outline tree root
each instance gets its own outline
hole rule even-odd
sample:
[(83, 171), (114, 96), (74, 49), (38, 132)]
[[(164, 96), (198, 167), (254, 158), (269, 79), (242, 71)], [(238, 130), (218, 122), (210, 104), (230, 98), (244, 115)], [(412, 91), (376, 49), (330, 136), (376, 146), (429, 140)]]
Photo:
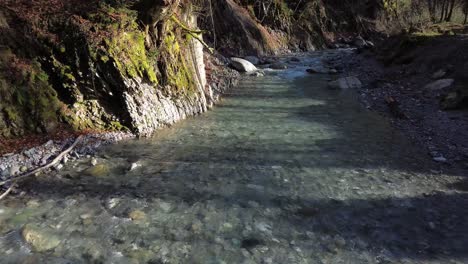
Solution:
[(176, 16), (177, 15), (172, 15), (171, 18), (172, 20), (190, 35), (197, 40), (205, 47), (209, 50), (212, 55), (214, 53), (214, 49), (211, 47), (205, 42), (203, 40), (201, 36), (201, 34), (205, 32), (206, 31), (201, 30), (197, 30), (191, 29), (187, 26), (182, 23)]

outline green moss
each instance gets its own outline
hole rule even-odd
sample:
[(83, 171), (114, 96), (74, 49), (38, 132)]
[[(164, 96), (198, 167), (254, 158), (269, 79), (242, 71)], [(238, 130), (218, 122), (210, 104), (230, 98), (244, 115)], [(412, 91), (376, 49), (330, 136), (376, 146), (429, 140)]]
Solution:
[(157, 79), (154, 68), (147, 58), (144, 33), (137, 30), (134, 31), (123, 32), (109, 40), (106, 41), (108, 53), (114, 60), (120, 71), (130, 77), (147, 77), (150, 82), (157, 83)]
[(106, 63), (111, 59), (115, 63), (119, 71), (124, 75), (130, 77), (138, 77), (145, 78), (153, 83), (158, 83), (156, 73), (154, 68), (152, 58), (149, 54), (154, 54), (154, 51), (148, 53), (145, 43), (145, 34), (140, 28), (137, 22), (137, 13), (127, 8), (116, 8), (106, 5), (101, 5), (100, 12), (90, 15), (89, 17), (99, 29), (106, 33), (106, 37), (102, 43), (92, 43), (89, 49), (90, 54), (94, 61), (98, 61)]
[(3, 111), (9, 121), (16, 124), (19, 129), (35, 131), (37, 127), (46, 128), (51, 124), (57, 122), (57, 111), (60, 104), (56, 92), (48, 83), (49, 76), (41, 69), (41, 64), (33, 60), (27, 67), (27, 74), (20, 79), (16, 79), (7, 83), (3, 89), (9, 89), (3, 98)]
[(59, 76), (62, 80), (66, 84), (70, 82), (76, 82), (76, 79), (73, 74), (72, 68), (68, 65), (66, 65), (60, 62), (53, 56), (51, 56), (52, 63), (55, 70)]
[(109, 61), (109, 57), (105, 55), (101, 56), (101, 61), (105, 63), (107, 63)]
[(110, 124), (109, 129), (119, 131), (124, 131), (129, 130), (119, 122), (117, 121), (111, 121)]
[(166, 83), (170, 86), (177, 92), (185, 94), (192, 94), (195, 90), (195, 84), (194, 80), (195, 76), (194, 72), (187, 61), (187, 52), (185, 48), (190, 42), (192, 37), (187, 33), (183, 39), (178, 39), (174, 29), (176, 25), (168, 23), (170, 29), (163, 40), (163, 50), (161, 56), (165, 63), (164, 73), (166, 76)]
[(15, 122), (19, 119), (19, 115), (16, 109), (11, 106), (7, 106), (3, 109), (6, 115), (6, 116), (10, 122)]

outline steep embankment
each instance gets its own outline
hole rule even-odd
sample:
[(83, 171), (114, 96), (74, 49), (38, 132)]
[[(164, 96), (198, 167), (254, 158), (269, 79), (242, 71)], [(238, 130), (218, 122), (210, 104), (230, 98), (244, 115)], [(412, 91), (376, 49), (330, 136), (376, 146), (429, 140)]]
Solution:
[(288, 0), (267, 0), (263, 1), (247, 0), (213, 0), (209, 1), (202, 1), (202, 8), (206, 11), (199, 19), (203, 28), (210, 30), (204, 37), (224, 54), (233, 55), (260, 55), (280, 53), (286, 51), (299, 51), (321, 49), (326, 47), (330, 43), (335, 41), (341, 33), (352, 34), (367, 34), (375, 28), (374, 21), (381, 9), (378, 1), (344, 2), (340, 0), (331, 0), (327, 1), (319, 0), (298, 1)]
[[(130, 7), (126, 6), (92, 3), (84, 1), (54, 1), (54, 6), (47, 1), (9, 1), (3, 3), (0, 15), (1, 79), (0, 132), (4, 138), (32, 132), (53, 132), (62, 123), (76, 130), (130, 130), (140, 135), (149, 135), (157, 128), (171, 124), (182, 118), (205, 111), (213, 104), (221, 90), (229, 86), (234, 73), (217, 67), (222, 64), (212, 55), (204, 54), (197, 27), (197, 19), (190, 1), (171, 4), (154, 2), (153, 7), (142, 12), (138, 3)], [(204, 55), (210, 59), (210, 66), (207, 83)]]

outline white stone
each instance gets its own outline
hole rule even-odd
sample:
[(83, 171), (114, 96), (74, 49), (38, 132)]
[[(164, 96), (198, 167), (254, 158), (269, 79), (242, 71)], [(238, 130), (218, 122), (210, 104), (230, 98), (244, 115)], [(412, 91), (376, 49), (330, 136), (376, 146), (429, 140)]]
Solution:
[(130, 167), (130, 171), (132, 171), (136, 169), (141, 166), (141, 164), (137, 162), (133, 163), (132, 163)]
[(238, 58), (231, 58), (231, 65), (237, 70), (241, 72), (250, 72), (255, 71), (258, 69), (252, 63), (244, 59)]

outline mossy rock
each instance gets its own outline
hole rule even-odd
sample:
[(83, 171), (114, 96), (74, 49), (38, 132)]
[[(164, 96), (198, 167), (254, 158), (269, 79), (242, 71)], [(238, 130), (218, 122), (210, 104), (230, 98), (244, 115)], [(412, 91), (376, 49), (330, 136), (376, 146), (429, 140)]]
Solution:
[(155, 254), (154, 252), (146, 249), (138, 249), (134, 250), (130, 250), (124, 254), (130, 259), (129, 263), (154, 263), (151, 261)]
[(57, 247), (61, 242), (59, 238), (49, 229), (40, 227), (36, 225), (30, 224), (26, 224), (23, 228), (21, 232), (23, 238), (31, 247), (35, 252), (43, 252), (51, 250)]
[(142, 220), (146, 218), (146, 214), (143, 211), (139, 210), (134, 210), (130, 212), (128, 216), (129, 216), (129, 218), (135, 221), (137, 221)]
[(98, 164), (87, 169), (83, 172), (87, 175), (95, 177), (104, 177), (109, 175), (110, 173), (110, 169), (108, 165), (103, 163), (104, 164)]

